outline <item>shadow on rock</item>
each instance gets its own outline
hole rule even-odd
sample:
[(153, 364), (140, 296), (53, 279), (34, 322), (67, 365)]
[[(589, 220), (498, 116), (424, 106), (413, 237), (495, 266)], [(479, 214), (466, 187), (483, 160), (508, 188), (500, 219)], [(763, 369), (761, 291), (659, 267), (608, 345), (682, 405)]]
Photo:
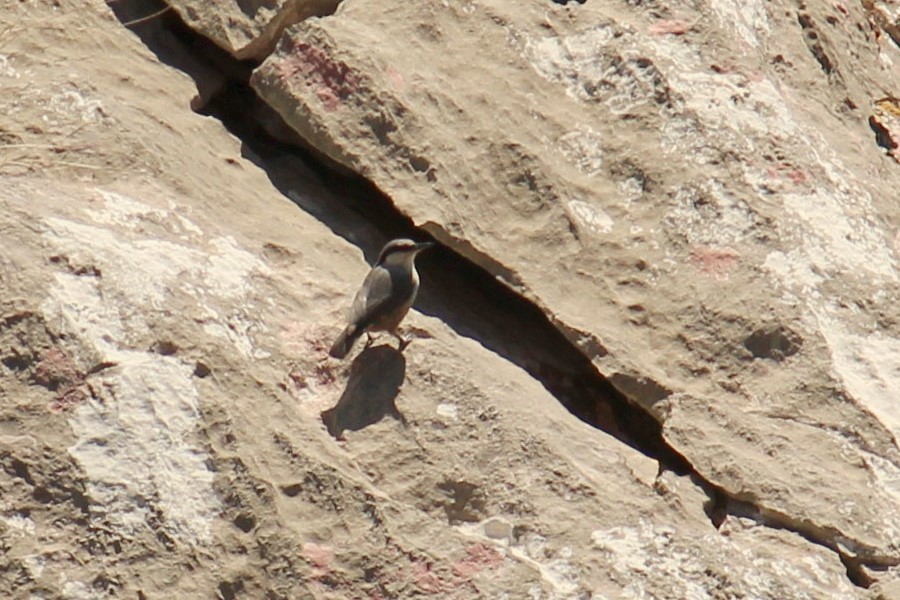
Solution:
[(378, 422), (388, 414), (406, 425), (406, 420), (396, 407), (395, 401), (405, 378), (405, 359), (401, 352), (389, 345), (381, 345), (373, 348), (367, 348), (356, 357), (351, 366), (349, 380), (345, 389), (337, 405), (321, 413), (322, 419), (331, 435), (337, 439), (341, 439), (345, 430), (357, 431)]

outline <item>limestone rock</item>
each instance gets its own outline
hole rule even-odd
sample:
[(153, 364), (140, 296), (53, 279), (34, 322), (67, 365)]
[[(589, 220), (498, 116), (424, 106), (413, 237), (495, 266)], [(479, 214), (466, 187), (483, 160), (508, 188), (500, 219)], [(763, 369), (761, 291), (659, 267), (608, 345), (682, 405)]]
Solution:
[(284, 29), (293, 24), (311, 17), (329, 15), (335, 11), (341, 0), (237, 0), (210, 2), (202, 0), (167, 0), (168, 5), (175, 10), (187, 25), (238, 59), (262, 59), (270, 53)]
[[(379, 341), (340, 364), (326, 354), (355, 288), (385, 233), (345, 205), (348, 191), (276, 142), (232, 136), (218, 120), (190, 112), (191, 80), (158, 60), (99, 0), (15, 3), (0, 15), (0, 395), (0, 596), (14, 598), (626, 598), (888, 598), (894, 585), (896, 423), (889, 400), (896, 336), (894, 249), (879, 244), (897, 206), (867, 190), (860, 165), (893, 165), (877, 146), (853, 155), (835, 134), (833, 154), (779, 133), (792, 154), (771, 155), (823, 178), (814, 198), (798, 176), (770, 194), (764, 203), (743, 180), (768, 167), (763, 156), (751, 163), (743, 129), (763, 120), (730, 108), (717, 114), (745, 120), (737, 132), (676, 112), (686, 99), (647, 92), (663, 84), (658, 55), (640, 54), (642, 23), (672, 61), (711, 50), (680, 46), (700, 23), (659, 20), (622, 2), (616, 15), (582, 24), (600, 5), (512, 9), (476, 3), (411, 3), (364, 19), (361, 2), (336, 17), (300, 25), (256, 77), (260, 91), (288, 116), (305, 111), (310, 123), (290, 122), (330, 157), (368, 175), (421, 225), (535, 302), (612, 383), (661, 421), (661, 433), (692, 468), (680, 473), (575, 417), (526, 369), (434, 316), (413, 310), (407, 323), (417, 337), (403, 355)], [(742, 36), (762, 35), (765, 10), (753, 6), (715, 14)], [(161, 21), (147, 21), (140, 38), (194, 60)], [(586, 87), (583, 77), (601, 66), (612, 80), (635, 82), (624, 98), (612, 82)], [(762, 83), (738, 72), (711, 72), (737, 91)], [(657, 146), (660, 130), (690, 148), (667, 154)], [(795, 113), (774, 122), (831, 134)], [(485, 35), (450, 61), (445, 43)], [(388, 52), (393, 70), (368, 69)], [(310, 85), (284, 94), (295, 76)], [(737, 144), (727, 156), (717, 135)], [(698, 168), (694, 157), (720, 157)]]
[(253, 86), (312, 146), (371, 181), (417, 224), (535, 303), (619, 390), (662, 420), (666, 440), (707, 478), (738, 498), (751, 498), (765, 514), (783, 514), (832, 548), (844, 545), (877, 564), (900, 562), (900, 497), (895, 486), (900, 460), (896, 441), (900, 428), (892, 402), (900, 388), (897, 269), (900, 174), (868, 125), (869, 108), (900, 80), (898, 47), (871, 36), (866, 7), (827, 3), (712, 2), (700, 9), (673, 3), (533, 3), (523, 6), (497, 1), (405, 3), (348, 0), (334, 17), (300, 23), (287, 31), (276, 52), (253, 74)]

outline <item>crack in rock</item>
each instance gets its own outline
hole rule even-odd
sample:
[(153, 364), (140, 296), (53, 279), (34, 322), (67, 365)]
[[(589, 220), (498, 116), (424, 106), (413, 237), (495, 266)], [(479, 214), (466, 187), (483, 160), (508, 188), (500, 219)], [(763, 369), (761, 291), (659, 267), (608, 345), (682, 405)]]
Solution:
[[(840, 555), (852, 583), (866, 588), (873, 582), (866, 569), (882, 569), (900, 564), (899, 560), (846, 537), (841, 531), (797, 518), (755, 502), (707, 478), (666, 439), (659, 416), (627, 396), (601, 374), (585, 353), (585, 345), (573, 341), (581, 332), (567, 330), (532, 301), (497, 279), (497, 271), (509, 271), (500, 264), (481, 265), (481, 256), (465, 256), (443, 246), (422, 259), (420, 269), (424, 283), (419, 308), (443, 320), (461, 335), (471, 337), (527, 371), (547, 388), (572, 414), (659, 461), (661, 469), (690, 475), (710, 499), (709, 515), (715, 527), (721, 524), (724, 515), (744, 516), (770, 528), (787, 530)], [(215, 75), (227, 81), (206, 102), (205, 113), (221, 120), (249, 149), (256, 162), (285, 194), (344, 237), (353, 240), (353, 232), (343, 227), (338, 211), (350, 208), (384, 237), (407, 235), (416, 230), (410, 219), (400, 213), (390, 200), (359, 174), (349, 173), (299, 138), (249, 86), (249, 70), (232, 58), (201, 36), (174, 15), (166, 15), (154, 23), (142, 24), (134, 30), (163, 60), (177, 65), (192, 64), (189, 60), (167, 61), (159, 48), (159, 32), (165, 32), (182, 42), (182, 51), (201, 63), (185, 70), (198, 81)], [(314, 200), (293, 198), (284, 165), (286, 157), (314, 166), (326, 184), (341, 191), (347, 205), (340, 208), (317, 205)], [(779, 329), (754, 331), (744, 344), (754, 356), (780, 360), (798, 351), (800, 343), (792, 331)], [(651, 379), (636, 377), (640, 389), (650, 390), (655, 401), (663, 401), (672, 393)], [(336, 71), (331, 80), (320, 82), (338, 96), (351, 82)], [(831, 59), (814, 42), (810, 48), (826, 73), (834, 71)], [(236, 52), (237, 57), (261, 60), (274, 46), (274, 37), (265, 42), (266, 51)], [(380, 244), (373, 242), (360, 244), (371, 259)], [(437, 223), (425, 228), (437, 238), (447, 235)], [(812, 22), (804, 15), (798, 16), (802, 29), (812, 29)], [(322, 97), (327, 111), (329, 97)], [(191, 4), (172, 1), (173, 6)], [(596, 347), (606, 352), (598, 340)]]

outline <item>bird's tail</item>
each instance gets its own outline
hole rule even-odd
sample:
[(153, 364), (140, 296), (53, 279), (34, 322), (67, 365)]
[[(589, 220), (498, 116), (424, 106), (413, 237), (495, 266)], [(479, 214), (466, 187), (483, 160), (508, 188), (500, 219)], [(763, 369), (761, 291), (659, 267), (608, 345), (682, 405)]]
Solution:
[(354, 325), (350, 323), (342, 332), (334, 343), (329, 351), (330, 355), (335, 358), (340, 359), (344, 358), (349, 352), (355, 342), (363, 332)]

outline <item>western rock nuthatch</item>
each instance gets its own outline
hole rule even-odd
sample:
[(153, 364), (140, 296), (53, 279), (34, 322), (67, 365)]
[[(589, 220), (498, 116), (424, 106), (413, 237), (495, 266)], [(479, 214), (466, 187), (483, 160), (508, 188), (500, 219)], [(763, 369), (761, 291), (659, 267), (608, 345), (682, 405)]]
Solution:
[(415, 300), (419, 286), (419, 277), (414, 264), (416, 255), (421, 251), (432, 246), (431, 242), (416, 243), (408, 239), (396, 239), (387, 243), (382, 250), (376, 263), (366, 277), (355, 297), (349, 314), (348, 323), (329, 351), (330, 356), (340, 359), (345, 357), (356, 340), (364, 333), (379, 331), (387, 331), (399, 340), (399, 350), (403, 350), (409, 342), (399, 335), (397, 329)]

